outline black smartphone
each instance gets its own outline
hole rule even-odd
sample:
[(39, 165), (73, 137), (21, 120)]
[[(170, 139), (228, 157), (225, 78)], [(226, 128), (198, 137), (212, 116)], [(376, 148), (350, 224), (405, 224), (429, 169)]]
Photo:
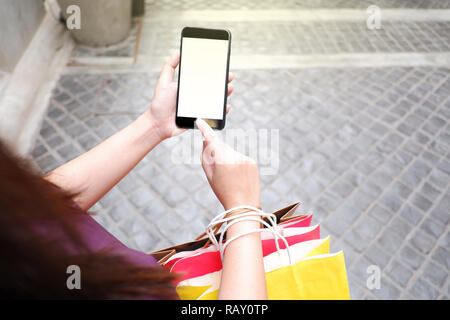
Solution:
[(182, 31), (181, 35), (180, 56), (176, 116), (176, 125), (181, 128), (194, 128), (195, 121), (198, 117), (204, 119), (212, 128), (222, 130), (225, 125), (227, 98), (229, 65), (231, 45), (231, 33), (227, 30), (185, 27)]

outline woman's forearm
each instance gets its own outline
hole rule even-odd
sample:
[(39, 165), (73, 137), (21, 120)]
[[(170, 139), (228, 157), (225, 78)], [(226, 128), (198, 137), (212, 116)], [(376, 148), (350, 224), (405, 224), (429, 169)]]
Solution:
[[(223, 267), (218, 299), (249, 299), (262, 300), (267, 299), (267, 294), (260, 233), (256, 232), (240, 237), (231, 242), (226, 248), (224, 255)], [(229, 227), (227, 231), (227, 240), (240, 233), (261, 228), (260, 223), (255, 221), (241, 221)]]
[(129, 125), (92, 149), (76, 158), (57, 168), (45, 176), (46, 179), (63, 189), (69, 192), (76, 194), (74, 200), (82, 209), (87, 210), (99, 200), (129, 172), (135, 167), (137, 163), (161, 141), (156, 125), (148, 113), (146, 112)]

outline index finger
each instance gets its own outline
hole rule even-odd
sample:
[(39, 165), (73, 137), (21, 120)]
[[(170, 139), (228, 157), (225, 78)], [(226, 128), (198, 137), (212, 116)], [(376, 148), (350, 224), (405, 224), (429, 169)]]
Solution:
[(197, 126), (205, 140), (210, 142), (217, 137), (216, 136), (216, 135), (212, 128), (202, 119), (201, 118), (197, 118), (196, 123)]

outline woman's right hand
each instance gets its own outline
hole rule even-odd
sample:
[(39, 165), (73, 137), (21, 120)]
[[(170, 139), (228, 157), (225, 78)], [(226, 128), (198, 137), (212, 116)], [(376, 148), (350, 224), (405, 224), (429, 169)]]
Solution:
[(197, 119), (196, 123), (204, 138), (202, 156), (202, 165), (209, 183), (217, 197), (222, 204), (225, 210), (242, 205), (260, 206), (260, 183), (258, 167), (255, 161), (244, 155), (237, 152), (218, 138), (212, 128), (203, 119)]
[[(196, 123), (204, 138), (202, 157), (202, 165), (208, 180), (214, 192), (226, 210), (241, 205), (260, 206), (260, 181), (256, 162), (234, 150), (219, 139), (211, 128), (205, 121), (198, 119)], [(267, 293), (260, 233), (250, 233), (236, 239), (229, 244), (224, 254), (223, 266), (218, 297), (220, 299), (236, 299), (240, 300), (247, 299), (267, 299)], [(230, 225), (227, 231), (227, 241), (243, 233), (260, 228), (260, 222), (249, 220)]]

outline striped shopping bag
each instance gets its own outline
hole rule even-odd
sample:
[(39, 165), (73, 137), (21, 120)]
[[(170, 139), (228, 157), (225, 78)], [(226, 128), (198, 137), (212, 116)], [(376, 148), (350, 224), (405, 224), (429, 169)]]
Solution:
[[(273, 213), (276, 218), (276, 231), (283, 239), (276, 236), (274, 231), (267, 228), (261, 232), (264, 264), (268, 295), (268, 299), (349, 299), (349, 293), (343, 252), (329, 254), (329, 238), (320, 239), (320, 225), (310, 226), (312, 215), (306, 215), (294, 216), (295, 211), (298, 207), (298, 203)], [(160, 258), (159, 262), (169, 271), (176, 272), (181, 275), (175, 283), (177, 292), (181, 299), (197, 299), (204, 300), (217, 298), (220, 283), (222, 266), (220, 253), (217, 245), (211, 245), (205, 247), (206, 239), (196, 241), (162, 250), (152, 254)], [(215, 235), (216, 244), (220, 234)]]

